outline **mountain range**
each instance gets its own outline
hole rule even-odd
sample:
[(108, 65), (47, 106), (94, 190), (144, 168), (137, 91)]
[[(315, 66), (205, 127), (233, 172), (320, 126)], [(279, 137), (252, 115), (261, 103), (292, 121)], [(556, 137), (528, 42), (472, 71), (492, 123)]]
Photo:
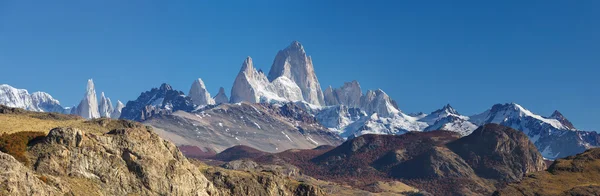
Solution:
[[(339, 144), (343, 138), (348, 139), (367, 134), (404, 134), (410, 132), (425, 132), (437, 130), (445, 130), (455, 132), (462, 136), (468, 136), (479, 126), (489, 123), (494, 123), (508, 126), (525, 133), (540, 151), (545, 158), (552, 159), (569, 156), (600, 145), (600, 136), (596, 132), (579, 130), (565, 117), (558, 110), (546, 117), (532, 112), (517, 103), (497, 104), (479, 114), (468, 116), (461, 114), (449, 104), (428, 114), (406, 114), (390, 96), (380, 89), (366, 90), (362, 89), (358, 81), (346, 82), (338, 88), (328, 87), (323, 91), (313, 67), (312, 57), (308, 56), (303, 45), (296, 41), (277, 53), (268, 74), (255, 68), (251, 56), (243, 61), (228, 98), (222, 86), (214, 97), (210, 95), (204, 82), (199, 78), (193, 81), (188, 94), (174, 89), (169, 84), (164, 84), (143, 93), (136, 99), (123, 104), (119, 100), (115, 106), (103, 92), (98, 101), (93, 81), (89, 79), (83, 99), (77, 106), (63, 107), (47, 93), (37, 92), (30, 94), (25, 89), (17, 89), (5, 84), (0, 86), (0, 104), (35, 111), (54, 112), (78, 115), (88, 119), (105, 117), (128, 119), (142, 122), (161, 130), (163, 137), (171, 138), (178, 145), (192, 145), (211, 152), (218, 152), (234, 145), (244, 144), (268, 152), (282, 151), (292, 148), (311, 148), (323, 144)], [(274, 123), (286, 128), (270, 127)]]

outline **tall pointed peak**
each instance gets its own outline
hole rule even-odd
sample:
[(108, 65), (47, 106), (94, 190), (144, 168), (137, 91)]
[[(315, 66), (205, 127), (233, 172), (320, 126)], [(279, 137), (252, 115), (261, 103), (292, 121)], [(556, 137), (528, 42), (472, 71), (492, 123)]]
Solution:
[(87, 90), (94, 89), (94, 84), (93, 79), (88, 79), (87, 86)]
[(555, 110), (550, 117), (551, 118), (557, 119), (558, 118), (564, 118), (564, 116), (557, 110)]
[(224, 94), (225, 92), (225, 91), (224, 87), (220, 87), (218, 93), (220, 93)]
[(254, 69), (253, 64), (252, 58), (249, 56), (247, 56), (242, 65), (242, 67), (240, 71), (241, 72), (248, 70), (250, 70)]
[(103, 92), (101, 92), (101, 98), (105, 99), (103, 98), (105, 98), (105, 93)]
[(303, 51), (304, 51), (304, 49), (302, 45), (299, 41), (293, 41), (286, 49), (298, 50)]
[(171, 86), (169, 84), (165, 83), (161, 84), (161, 85), (159, 89), (165, 91), (173, 90)]
[(565, 126), (570, 129), (575, 129), (574, 125), (561, 113), (557, 110), (555, 110), (549, 118), (558, 120), (561, 123)]
[(193, 85), (199, 85), (199, 87), (204, 88), (205, 88), (205, 85), (202, 79), (201, 78), (197, 78), (199, 79), (195, 80)]

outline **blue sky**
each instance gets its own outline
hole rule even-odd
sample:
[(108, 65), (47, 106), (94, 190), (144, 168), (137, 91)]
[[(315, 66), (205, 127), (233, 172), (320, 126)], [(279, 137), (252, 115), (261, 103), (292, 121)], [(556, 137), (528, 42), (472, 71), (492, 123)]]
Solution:
[(363, 90), (381, 88), (396, 100), (404, 112), (430, 112), (449, 103), (462, 113), (469, 115), (484, 111), (496, 103), (516, 102), (541, 115), (549, 115), (557, 108), (580, 129), (599, 130), (600, 85), (600, 1), (456, 1), (422, 1), (406, 3), (398, 1), (236, 1), (69, 1), (0, 1), (0, 82), (32, 91), (47, 91), (67, 106), (76, 105), (83, 96), (87, 78), (94, 78), (98, 93), (103, 91), (114, 100), (134, 100), (141, 92), (166, 82), (187, 93), (194, 78), (202, 78), (213, 95), (223, 85), (228, 93), (245, 57), (252, 56), (257, 68), (268, 70), (277, 52), (295, 40), (299, 40), (311, 56), (322, 87), (342, 85), (344, 81), (359, 80)]

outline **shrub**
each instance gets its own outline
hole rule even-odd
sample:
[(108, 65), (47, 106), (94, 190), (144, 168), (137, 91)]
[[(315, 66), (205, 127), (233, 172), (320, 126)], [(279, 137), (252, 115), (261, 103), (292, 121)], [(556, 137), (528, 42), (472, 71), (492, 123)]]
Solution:
[(20, 132), (9, 134), (4, 133), (0, 138), (0, 151), (12, 155), (16, 159), (26, 165), (29, 165), (29, 161), (26, 156), (27, 147), (30, 142), (34, 140), (43, 138), (46, 134), (42, 132), (24, 131), (26, 132)]

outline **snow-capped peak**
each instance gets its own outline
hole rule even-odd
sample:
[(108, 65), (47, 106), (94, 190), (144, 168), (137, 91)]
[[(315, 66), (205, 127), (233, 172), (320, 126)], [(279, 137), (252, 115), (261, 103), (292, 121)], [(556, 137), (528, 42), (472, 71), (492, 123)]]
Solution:
[(311, 104), (318, 105), (324, 105), (324, 100), (323, 93), (313, 67), (312, 60), (306, 53), (303, 46), (299, 42), (295, 41), (286, 48), (278, 52), (269, 71), (268, 80), (272, 82), (278, 78), (284, 76), (292, 81), (302, 90), (303, 100)]
[(112, 103), (110, 99), (110, 98), (105, 97), (105, 96), (104, 92), (101, 92), (101, 97), (99, 105), (99, 112), (101, 117), (105, 117), (110, 118), (114, 110)]
[(50, 94), (43, 92), (36, 92), (29, 94), (27, 90), (23, 89), (18, 89), (6, 84), (0, 84), (0, 105), (4, 105), (6, 106), (20, 108), (33, 111), (48, 112), (64, 112), (64, 108), (61, 106), (59, 101), (53, 98)]
[(100, 116), (98, 104), (95, 89), (95, 87), (92, 79), (89, 79), (87, 85), (86, 90), (86, 94), (85, 92), (84, 97), (80, 103), (77, 107), (77, 109), (76, 114), (83, 117), (87, 119), (95, 118), (99, 118)]
[(557, 129), (569, 129), (559, 121), (555, 119), (551, 119), (545, 118), (539, 115), (535, 114), (516, 103), (509, 103), (507, 104), (497, 104), (492, 107), (491, 112), (488, 118), (490, 122), (495, 123), (503, 122), (511, 118), (515, 119), (517, 118), (530, 117), (532, 118), (548, 124)]
[(205, 85), (201, 78), (199, 78), (193, 82), (190, 90), (188, 94), (188, 95), (192, 100), (193, 103), (199, 106), (211, 105), (215, 104), (215, 101), (211, 98), (210, 94), (206, 89)]
[(576, 129), (572, 123), (557, 110), (555, 110), (549, 118), (551, 119), (555, 119), (562, 123), (565, 126), (570, 129)]

